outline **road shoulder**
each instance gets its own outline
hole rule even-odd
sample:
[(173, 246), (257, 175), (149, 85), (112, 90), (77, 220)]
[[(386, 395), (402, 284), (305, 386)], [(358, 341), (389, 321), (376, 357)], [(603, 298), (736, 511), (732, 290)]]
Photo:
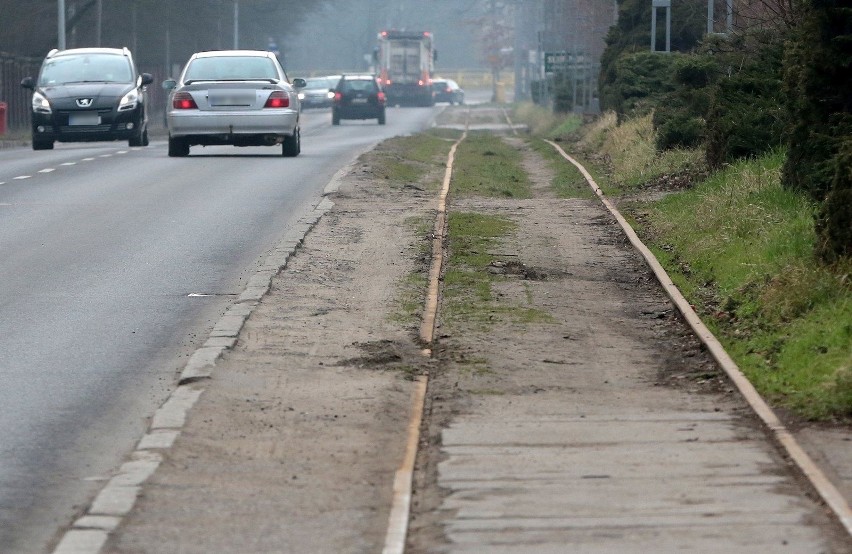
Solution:
[(382, 549), (391, 504), (393, 476), (402, 459), (414, 385), (410, 378), (426, 363), (416, 342), (417, 324), (389, 317), (397, 311), (398, 284), (421, 263), (417, 256), (422, 238), (409, 221), (431, 216), (434, 196), (415, 188), (395, 189), (371, 180), (356, 170), (342, 178), (338, 192), (330, 196), (335, 205), (312, 229), (245, 324), (235, 347), (216, 364), (205, 392), (190, 413), (185, 428), (156, 473), (144, 487), (135, 508), (109, 540), (103, 552), (372, 552)]

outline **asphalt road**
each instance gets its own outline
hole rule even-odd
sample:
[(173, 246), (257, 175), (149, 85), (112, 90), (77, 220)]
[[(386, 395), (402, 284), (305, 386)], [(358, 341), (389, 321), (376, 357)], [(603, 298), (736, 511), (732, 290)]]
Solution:
[(387, 137), (414, 132), (430, 124), (439, 109), (389, 109), (387, 126), (351, 120), (332, 128), (328, 111), (309, 111), (303, 117), (303, 154), (293, 159), (280, 157), (280, 148), (193, 147), (189, 158), (167, 158), (165, 141), (153, 141), (149, 147), (129, 149), (125, 143), (58, 144), (54, 151), (0, 150), (0, 553), (44, 553), (60, 528), (70, 523), (144, 433), (148, 418), (167, 396), (188, 355), (203, 343), (214, 323), (243, 288), (259, 260), (296, 221), (315, 205), (332, 175), (362, 151)]

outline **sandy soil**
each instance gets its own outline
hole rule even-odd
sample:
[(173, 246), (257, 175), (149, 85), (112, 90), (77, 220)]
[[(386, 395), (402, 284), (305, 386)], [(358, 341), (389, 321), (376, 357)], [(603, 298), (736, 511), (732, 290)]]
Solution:
[[(436, 486), (441, 430), (485, 396), (537, 395), (546, 398), (573, 394), (564, 373), (583, 360), (602, 368), (613, 361), (663, 360), (641, 376), (644, 386), (680, 389), (686, 400), (718, 405), (719, 409), (743, 414), (743, 426), (752, 426), (744, 405), (682, 322), (612, 220), (595, 201), (554, 199), (547, 184), (552, 176), (537, 155), (525, 148), (526, 168), (537, 183), (533, 200), (451, 199), (450, 210), (476, 211), (508, 217), (519, 223), (520, 229), (500, 245), (500, 257), (517, 263), (494, 263), (494, 271), (504, 277), (496, 289), (501, 305), (530, 306), (557, 316), (565, 305), (581, 306), (587, 317), (553, 324), (525, 324), (496, 316), (486, 330), (445, 322), (439, 327), (435, 360), (423, 359), (417, 339), (419, 320), (400, 317), (401, 283), (412, 273), (427, 271), (422, 242), (430, 240), (414, 222), (432, 221), (437, 197), (416, 184), (395, 188), (372, 178), (370, 154), (363, 158), (332, 197), (336, 205), (314, 228), (247, 323), (234, 350), (217, 364), (206, 392), (191, 413), (186, 428), (156, 474), (147, 483), (133, 512), (112, 536), (103, 552), (122, 553), (296, 552), (363, 553), (381, 552), (391, 503), (393, 476), (402, 459), (413, 390), (412, 375), (430, 373), (430, 384), (415, 486), (409, 552), (436, 551), (444, 541), (440, 506), (446, 493)], [(594, 321), (595, 305), (612, 302), (617, 297), (610, 328)], [(598, 387), (603, 393), (620, 387), (619, 374), (600, 371)], [(570, 265), (552, 259), (553, 246), (570, 245)], [(515, 373), (479, 369), (489, 365), (524, 369)], [(508, 138), (515, 147), (524, 148), (521, 140)], [(597, 251), (600, 246), (608, 253), (602, 260)]]

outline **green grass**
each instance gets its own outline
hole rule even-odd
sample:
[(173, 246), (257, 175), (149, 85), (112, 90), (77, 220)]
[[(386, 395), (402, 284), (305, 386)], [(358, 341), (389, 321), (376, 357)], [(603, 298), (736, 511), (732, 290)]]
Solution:
[(582, 126), (583, 122), (582, 118), (574, 114), (554, 114), (550, 109), (527, 102), (513, 105), (511, 117), (517, 123), (526, 124), (534, 136), (560, 140), (574, 135)]
[(455, 166), (453, 177), (453, 193), (459, 195), (471, 195), (514, 198), (531, 198), (531, 184), (528, 176), (522, 167), (522, 154), (502, 141), (499, 137), (491, 133), (482, 133), (476, 132), (468, 135), (467, 139), (461, 143), (456, 153)]
[(453, 325), (465, 327), (470, 325), (482, 329), (495, 322), (506, 321), (521, 323), (550, 322), (550, 316), (540, 310), (521, 306), (508, 305), (495, 299), (492, 288), (495, 281), (506, 277), (490, 274), (488, 268), (494, 260), (507, 261), (492, 253), (499, 246), (499, 238), (515, 231), (517, 224), (507, 219), (475, 213), (451, 213), (448, 220), (449, 236), (449, 255), (444, 276), (442, 312), (444, 319), (452, 329)]
[(780, 187), (780, 170), (785, 153), (777, 152), (753, 161), (742, 162), (716, 174), (690, 191), (671, 195), (655, 204), (636, 209), (636, 217), (652, 240), (656, 253), (685, 295), (699, 307), (705, 320), (759, 391), (778, 405), (784, 406), (809, 419), (852, 418), (852, 279), (852, 262), (841, 266), (825, 266), (817, 263), (812, 252), (816, 237), (813, 227), (814, 205), (804, 196)]
[(575, 166), (566, 160), (549, 144), (540, 139), (532, 139), (530, 144), (533, 149), (544, 157), (554, 170), (556, 174), (552, 185), (559, 198), (579, 198), (586, 199), (593, 198), (595, 195), (583, 176)]
[[(428, 281), (429, 263), (423, 263), (421, 267), (410, 273), (401, 281), (397, 283), (397, 293), (395, 297), (396, 310), (390, 314), (390, 320), (399, 323), (407, 325), (416, 325), (421, 321), (425, 302), (425, 296), (429, 285)], [(410, 217), (405, 222), (407, 227), (412, 230), (414, 236), (425, 238), (417, 243), (415, 254), (421, 260), (429, 260), (431, 255), (432, 241), (427, 239), (434, 227), (434, 223), (431, 218), (421, 217)]]
[(394, 138), (384, 142), (365, 156), (364, 161), (370, 166), (371, 172), (376, 178), (383, 180), (392, 186), (403, 186), (409, 184), (423, 185), (430, 190), (436, 190), (440, 185), (448, 153), (452, 143), (449, 139), (460, 136), (459, 132), (428, 132), (410, 136)]
[[(659, 153), (656, 150), (652, 116), (647, 116), (631, 120), (619, 125), (601, 130), (603, 139), (599, 150), (609, 161), (612, 172), (610, 176), (611, 185), (627, 190), (634, 189), (660, 176), (687, 171), (703, 166), (703, 149), (674, 149)], [(602, 140), (598, 136), (589, 145)], [(613, 124), (615, 119), (609, 118), (609, 123)], [(587, 147), (585, 151), (594, 151)]]
[[(655, 203), (636, 206), (624, 215), (637, 223), (638, 229), (685, 296), (697, 307), (705, 321), (757, 389), (776, 406), (785, 407), (806, 420), (852, 420), (852, 260), (831, 267), (819, 263), (814, 256), (815, 235), (813, 221), (815, 206), (805, 197), (781, 188), (779, 174), (785, 153), (776, 152), (756, 160), (742, 162), (713, 175), (690, 190), (670, 195)], [(700, 150), (678, 150), (656, 153), (650, 116), (618, 124), (614, 115), (608, 112), (573, 135), (567, 150), (587, 168), (607, 195), (631, 191), (663, 175), (681, 173), (698, 174), (703, 168)], [(559, 124), (559, 116), (545, 117), (533, 110), (533, 133), (545, 137)], [(516, 110), (519, 121), (525, 118)]]

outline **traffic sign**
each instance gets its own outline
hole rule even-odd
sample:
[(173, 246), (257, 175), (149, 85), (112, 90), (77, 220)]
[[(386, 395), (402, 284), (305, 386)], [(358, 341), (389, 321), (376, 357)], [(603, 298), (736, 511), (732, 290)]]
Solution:
[(561, 52), (544, 52), (544, 65), (546, 74), (563, 70), (567, 67), (568, 61), (568, 53), (563, 51)]

